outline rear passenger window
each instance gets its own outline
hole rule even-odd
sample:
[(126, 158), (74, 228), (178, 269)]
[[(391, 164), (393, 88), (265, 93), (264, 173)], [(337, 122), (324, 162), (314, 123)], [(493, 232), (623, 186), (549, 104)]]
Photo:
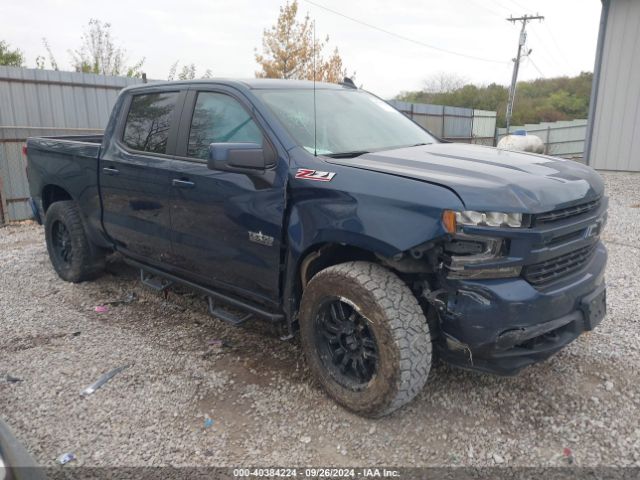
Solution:
[(228, 95), (210, 92), (200, 92), (198, 94), (190, 128), (187, 155), (195, 158), (208, 159), (209, 144), (214, 143), (248, 142), (262, 145), (263, 138), (260, 130), (249, 114), (238, 101)]
[(163, 92), (157, 93), (135, 95), (132, 100), (124, 128), (123, 141), (128, 147), (136, 150), (157, 153), (166, 153), (167, 143), (172, 114), (175, 108), (178, 92)]

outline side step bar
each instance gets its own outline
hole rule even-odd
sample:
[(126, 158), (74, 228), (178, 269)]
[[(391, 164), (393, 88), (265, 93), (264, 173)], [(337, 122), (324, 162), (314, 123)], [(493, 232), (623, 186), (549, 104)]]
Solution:
[[(190, 288), (208, 297), (209, 313), (222, 320), (233, 325), (239, 325), (247, 320), (254, 315), (274, 323), (286, 320), (284, 314), (271, 312), (261, 307), (197, 284), (128, 258), (124, 258), (124, 262), (141, 270), (141, 281), (147, 286), (157, 291), (163, 291), (173, 284), (179, 284)], [(216, 305), (216, 301), (247, 313), (242, 316), (237, 316)], [(159, 277), (161, 278), (152, 278), (152, 276)]]
[(207, 296), (209, 314), (226, 322), (234, 326), (238, 326), (250, 319), (253, 315), (252, 313), (248, 313), (243, 316), (238, 316), (234, 315), (228, 311), (221, 307), (215, 306), (215, 300), (212, 296)]
[(141, 268), (140, 271), (140, 278), (142, 283), (146, 286), (158, 292), (162, 292), (171, 286), (174, 282), (166, 279), (148, 274), (145, 270)]

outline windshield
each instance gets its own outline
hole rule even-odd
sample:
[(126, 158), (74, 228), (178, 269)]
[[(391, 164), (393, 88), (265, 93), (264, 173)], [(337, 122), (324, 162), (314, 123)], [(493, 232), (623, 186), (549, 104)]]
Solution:
[[(432, 136), (385, 102), (374, 96), (361, 90), (317, 89), (316, 94), (316, 116), (317, 154), (333, 156), (337, 155), (354, 156), (369, 152), (436, 142)], [(297, 143), (308, 151), (314, 154), (314, 106), (312, 89), (284, 90), (256, 90), (255, 92), (279, 119)]]

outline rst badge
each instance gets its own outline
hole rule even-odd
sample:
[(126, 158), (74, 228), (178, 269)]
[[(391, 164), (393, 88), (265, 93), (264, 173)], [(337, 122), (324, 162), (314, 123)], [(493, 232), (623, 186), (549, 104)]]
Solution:
[(332, 180), (335, 175), (335, 172), (328, 172), (309, 169), (299, 168), (295, 176), (296, 179), (302, 179), (327, 182)]
[(249, 231), (249, 241), (260, 244), (266, 246), (271, 247), (274, 242), (274, 237), (263, 234), (261, 231), (257, 232)]

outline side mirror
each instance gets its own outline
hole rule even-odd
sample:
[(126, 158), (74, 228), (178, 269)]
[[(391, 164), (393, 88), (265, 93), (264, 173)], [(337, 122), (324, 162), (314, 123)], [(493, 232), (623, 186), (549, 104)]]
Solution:
[(244, 173), (256, 173), (263, 172), (267, 166), (267, 156), (262, 146), (255, 143), (212, 143), (209, 147), (209, 157), (207, 165), (208, 169)]

